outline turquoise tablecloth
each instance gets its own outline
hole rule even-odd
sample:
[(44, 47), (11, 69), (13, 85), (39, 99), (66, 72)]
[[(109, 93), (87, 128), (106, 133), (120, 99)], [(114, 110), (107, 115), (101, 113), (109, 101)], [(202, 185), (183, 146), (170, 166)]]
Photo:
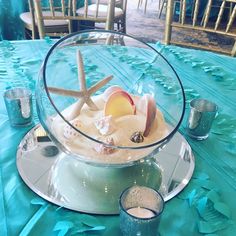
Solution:
[[(187, 138), (194, 152), (196, 164), (194, 175), (186, 189), (176, 197), (167, 203), (160, 225), (160, 235), (184, 236), (195, 235), (225, 235), (229, 236), (236, 235), (236, 209), (235, 205), (236, 191), (236, 95), (236, 59), (211, 53), (180, 48), (172, 46), (167, 47), (157, 43), (154, 47), (161, 51), (174, 67), (182, 80), (187, 98), (187, 107), (190, 100), (197, 97), (202, 97), (215, 101), (219, 107), (219, 114), (216, 119), (209, 138), (204, 141), (197, 141)], [(71, 235), (80, 228), (82, 222), (89, 223), (93, 225), (102, 225), (107, 228), (100, 232), (96, 231), (84, 233), (80, 235), (119, 235), (119, 216), (93, 216), (70, 211), (47, 202), (40, 198), (23, 183), (16, 169), (16, 152), (17, 146), (29, 128), (11, 128), (8, 119), (3, 100), (0, 98), (0, 129), (1, 133), (0, 150), (0, 235)], [(14, 42), (4, 41), (0, 42), (0, 97), (7, 87), (18, 86), (26, 86), (34, 90), (35, 83), (41, 63), (53, 41), (49, 40), (42, 41), (20, 41)], [(184, 134), (184, 127), (182, 126), (179, 131)], [(35, 113), (35, 123), (39, 122)]]

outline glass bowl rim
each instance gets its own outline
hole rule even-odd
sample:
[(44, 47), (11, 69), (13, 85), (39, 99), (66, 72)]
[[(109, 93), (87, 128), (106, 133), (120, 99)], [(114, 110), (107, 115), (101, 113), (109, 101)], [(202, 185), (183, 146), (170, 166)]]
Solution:
[[(164, 56), (153, 47), (147, 43), (142, 41), (143, 40), (138, 39), (134, 36), (111, 30), (95, 29), (92, 30), (83, 30), (72, 33), (65, 36), (60, 39), (49, 49), (43, 62), (41, 67), (43, 78), (43, 84), (48, 98), (51, 104), (57, 113), (66, 123), (68, 125), (76, 131), (80, 133), (82, 135), (92, 141), (96, 142), (105, 146), (117, 149), (129, 149), (133, 150), (142, 149), (148, 148), (160, 145), (167, 142), (177, 131), (183, 119), (185, 111), (185, 105), (186, 107), (185, 100), (186, 102), (185, 95), (182, 83), (177, 73), (173, 67)], [(92, 137), (83, 132), (75, 127), (63, 116), (54, 103), (47, 86), (46, 75), (47, 63), (51, 54), (58, 45), (64, 41), (75, 36), (79, 34), (84, 34), (86, 33), (108, 33), (127, 37), (140, 43), (151, 49), (161, 57), (168, 65), (172, 70), (172, 71), (175, 75), (178, 81), (179, 85), (181, 89), (183, 101), (183, 107), (181, 115), (179, 120), (177, 124), (174, 128), (168, 135), (161, 139), (156, 142), (151, 143), (149, 144), (137, 146), (121, 146), (108, 144), (102, 141)]]

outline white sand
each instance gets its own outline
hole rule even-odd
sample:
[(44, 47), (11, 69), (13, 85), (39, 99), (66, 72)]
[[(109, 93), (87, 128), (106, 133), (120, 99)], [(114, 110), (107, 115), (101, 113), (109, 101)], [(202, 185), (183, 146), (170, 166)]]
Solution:
[[(143, 146), (156, 142), (164, 137), (168, 134), (168, 130), (165, 121), (161, 112), (157, 109), (156, 117), (151, 127), (151, 130), (148, 136), (144, 138), (144, 142), (140, 143), (135, 143), (130, 140), (132, 134), (137, 131), (143, 131), (145, 127), (145, 116), (139, 112), (135, 115), (128, 115), (116, 118), (113, 118), (115, 129), (110, 135), (106, 136), (101, 135), (95, 125), (95, 121), (104, 116), (104, 105), (105, 103), (101, 95), (92, 97), (93, 100), (100, 110), (96, 111), (92, 111), (87, 105), (83, 106), (79, 116), (75, 119), (81, 123), (80, 130), (92, 138), (103, 140), (108, 137), (112, 137), (116, 146), (128, 147)], [(102, 154), (97, 152), (94, 148), (97, 143), (79, 134), (71, 139), (64, 138), (64, 129), (67, 124), (62, 120), (60, 116), (56, 116), (52, 123), (52, 128), (55, 132), (55, 135), (60, 142), (70, 151), (78, 155), (86, 161), (103, 163), (107, 164), (111, 163), (116, 164), (133, 161), (141, 158), (149, 154), (155, 147), (142, 149), (115, 149), (113, 153), (109, 154)], [(62, 112), (63, 117), (67, 117), (75, 105), (73, 104)], [(135, 103), (137, 102), (137, 97), (132, 96)]]

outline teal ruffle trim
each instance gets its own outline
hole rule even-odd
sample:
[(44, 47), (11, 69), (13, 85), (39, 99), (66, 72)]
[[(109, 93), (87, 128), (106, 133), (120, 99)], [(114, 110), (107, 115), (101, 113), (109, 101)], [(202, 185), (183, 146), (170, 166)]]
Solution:
[(97, 218), (90, 215), (83, 214), (79, 214), (77, 221), (73, 223), (72, 221), (58, 221), (55, 226), (54, 225), (53, 231), (59, 231), (58, 234), (58, 236), (63, 236), (67, 234), (68, 235), (73, 235), (87, 232), (94, 231), (102, 231), (106, 229), (106, 227), (102, 225), (101, 224), (100, 222)]
[(36, 199), (32, 199), (31, 204), (38, 205), (40, 206), (39, 210), (35, 213), (27, 223), (20, 233), (19, 236), (25, 236), (30, 234), (30, 232), (33, 228), (37, 222), (43, 215), (46, 212), (50, 205), (43, 200), (44, 199), (38, 198), (34, 198)]
[(216, 136), (217, 134), (217, 139), (225, 143), (226, 143), (226, 151), (233, 156), (236, 156), (236, 118), (226, 114), (219, 114), (216, 118), (213, 124), (212, 131)]
[(167, 51), (173, 54), (177, 59), (182, 61), (187, 64), (189, 64), (194, 68), (199, 68), (206, 73), (208, 73), (212, 78), (213, 79), (218, 82), (222, 85), (227, 87), (227, 89), (232, 90), (236, 90), (236, 82), (235, 78), (232, 77), (232, 74), (230, 74), (225, 70), (223, 66), (216, 66), (212, 63), (207, 61), (204, 61), (195, 56), (190, 55), (189, 53), (181, 52), (180, 48), (177, 49), (176, 47), (172, 46), (167, 46), (162, 44), (158, 42), (155, 46), (157, 47), (159, 51), (163, 51), (163, 52)]
[(62, 216), (60, 220), (58, 219), (55, 224), (51, 231), (56, 231), (58, 236), (70, 235), (81, 234), (87, 232), (92, 232), (96, 231), (98, 232), (102, 231), (106, 229), (96, 217), (90, 215), (77, 213), (76, 219), (70, 217), (73, 213), (61, 207), (56, 207), (48, 203), (41, 198), (37, 197), (31, 200), (31, 204), (39, 207), (38, 209), (23, 228), (19, 234), (21, 236), (31, 235), (37, 227), (37, 223), (52, 212), (56, 209), (57, 213)]
[(188, 201), (189, 207), (193, 207), (197, 211), (199, 216), (198, 229), (200, 233), (207, 234), (217, 233), (217, 232), (226, 228), (232, 224), (231, 214), (231, 210), (226, 203), (222, 202), (219, 191), (216, 184), (211, 181), (206, 173), (202, 173), (197, 172), (194, 175), (190, 185), (180, 194), (179, 193), (178, 198)]

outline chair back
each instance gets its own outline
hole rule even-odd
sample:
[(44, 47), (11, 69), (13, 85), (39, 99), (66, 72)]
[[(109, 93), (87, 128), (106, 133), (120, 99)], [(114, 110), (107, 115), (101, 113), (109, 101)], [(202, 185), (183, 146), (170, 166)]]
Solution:
[[(166, 45), (171, 43), (181, 45), (186, 45), (192, 47), (198, 47), (203, 49), (212, 50), (222, 53), (230, 54), (235, 57), (236, 51), (236, 44), (235, 40), (236, 36), (236, 28), (235, 24), (236, 10), (236, 0), (215, 0), (217, 1), (209, 0), (205, 1), (205, 4), (203, 8), (203, 1), (197, 0), (179, 0), (179, 7), (178, 16), (176, 13), (176, 0), (168, 0), (167, 6), (166, 19), (165, 41)], [(233, 42), (232, 49), (228, 51), (221, 48), (211, 48), (198, 44), (196, 45), (187, 43), (183, 43), (171, 40), (171, 35), (174, 27), (192, 30), (202, 31), (211, 33), (215, 33), (219, 35), (226, 36), (233, 38)]]
[[(114, 23), (117, 23), (117, 27), (116, 30), (121, 32), (126, 33), (126, 16), (127, 4), (127, 0), (116, 0), (114, 1), (115, 6), (114, 15)], [(90, 0), (91, 3), (94, 4), (98, 3), (104, 5), (108, 5), (110, 1), (108, 0)], [(114, 26), (113, 27), (114, 29)]]
[[(47, 33), (45, 29), (45, 21), (48, 20), (60, 21), (61, 20), (68, 21), (68, 28), (69, 34), (72, 30), (72, 21), (81, 21), (83, 20), (96, 22), (101, 23), (105, 23), (105, 30), (112, 30), (114, 22), (114, 16), (115, 0), (107, 0), (108, 4), (106, 5), (100, 3), (100, 0), (96, 0), (96, 2), (90, 5), (90, 0), (83, 0), (83, 7), (78, 7), (82, 0), (60, 0), (62, 1), (48, 0), (44, 1), (38, 0), (33, 0), (35, 9), (36, 16), (38, 27), (40, 38), (44, 38), (46, 34), (49, 35), (51, 33)], [(45, 4), (47, 1), (47, 7), (42, 7), (42, 2)], [(44, 14), (45, 11), (49, 12), (48, 14)], [(55, 32), (53, 35), (56, 36)]]
[(32, 25), (32, 39), (35, 39), (36, 37), (37, 27), (35, 23), (35, 14), (33, 0), (28, 0), (28, 3), (30, 15), (32, 22), (31, 21)]
[[(121, 8), (121, 9), (125, 9), (126, 11), (127, 1), (128, 0), (115, 0), (115, 6)], [(99, 3), (104, 5), (108, 5), (109, 1), (109, 0), (90, 0), (91, 4), (92, 2), (93, 4), (98, 2), (99, 1)]]

